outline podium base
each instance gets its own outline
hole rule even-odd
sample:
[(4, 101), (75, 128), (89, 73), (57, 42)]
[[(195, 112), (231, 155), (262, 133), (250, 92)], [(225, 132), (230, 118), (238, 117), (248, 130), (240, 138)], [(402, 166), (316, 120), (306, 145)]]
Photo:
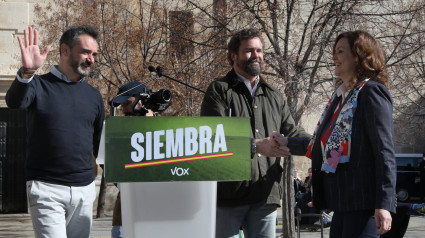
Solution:
[(205, 181), (201, 182), (155, 182), (133, 183), (121, 183), (121, 200), (123, 231), (123, 237), (130, 238), (166, 238), (170, 237), (177, 238), (197, 237), (210, 238), (215, 238), (216, 208), (216, 196), (217, 182), (213, 181)]

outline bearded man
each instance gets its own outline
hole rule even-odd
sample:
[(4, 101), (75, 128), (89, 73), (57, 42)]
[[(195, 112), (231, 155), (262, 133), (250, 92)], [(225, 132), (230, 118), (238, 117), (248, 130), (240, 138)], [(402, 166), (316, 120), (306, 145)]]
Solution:
[[(289, 108), (280, 91), (268, 84), (261, 75), (263, 60), (263, 47), (260, 31), (252, 28), (239, 31), (233, 36), (228, 44), (228, 59), (233, 69), (224, 77), (213, 81), (208, 88), (202, 104), (201, 111), (201, 116), (226, 116), (226, 110), (230, 107), (233, 117), (249, 117), (251, 124), (251, 181), (218, 182), (217, 194), (216, 237), (220, 238), (231, 237), (238, 238), (241, 226), (246, 237), (254, 237), (275, 238), (277, 209), (280, 205), (280, 200), (282, 196), (282, 174), (281, 157), (290, 156), (289, 145), (276, 146), (271, 137), (273, 130), (289, 136), (310, 137), (303, 129), (297, 127), (290, 113)], [(218, 97), (222, 100), (214, 100)]]
[(27, 194), (35, 237), (74, 238), (80, 238), (89, 237), (92, 221), (92, 213), (93, 203), (96, 197), (92, 161), (93, 155), (97, 156), (101, 132), (105, 115), (103, 101), (100, 92), (88, 84), (85, 80), (98, 52), (98, 33), (94, 28), (86, 26), (70, 27), (60, 38), (60, 60), (58, 65), (53, 66), (50, 72), (44, 75), (35, 74), (38, 68), (42, 66), (50, 49), (49, 45), (40, 53), (38, 31), (30, 27), (24, 33), (24, 41), (18, 36), (22, 59), (22, 65), (6, 96), (7, 105), (11, 108), (27, 109), (27, 151), (26, 168)]

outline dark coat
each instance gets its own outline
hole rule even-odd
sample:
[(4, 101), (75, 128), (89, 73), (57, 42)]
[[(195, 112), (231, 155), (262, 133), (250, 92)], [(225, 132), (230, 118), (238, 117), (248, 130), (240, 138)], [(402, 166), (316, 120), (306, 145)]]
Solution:
[[(277, 131), (288, 136), (308, 137), (311, 136), (302, 129), (297, 127), (290, 113), (289, 108), (280, 91), (268, 84), (261, 77), (253, 99), (245, 84), (239, 79), (234, 70), (231, 70), (226, 76), (211, 83), (204, 98), (201, 109), (201, 116), (226, 116), (226, 106), (232, 108), (232, 117), (249, 117), (251, 122), (251, 137), (261, 139), (271, 136), (272, 131)], [(281, 159), (274, 157), (267, 157), (256, 153), (251, 160), (251, 181), (218, 182), (217, 191), (217, 206), (231, 206), (251, 204), (265, 200), (269, 204), (275, 204), (280, 206), (280, 201), (282, 194), (282, 172)]]
[(362, 210), (385, 209), (394, 213), (396, 205), (396, 165), (393, 144), (394, 131), (392, 114), (393, 110), (391, 95), (385, 86), (375, 81), (369, 80), (358, 95), (358, 105), (352, 122), (351, 149), (350, 161), (345, 164), (339, 164), (335, 173), (336, 174), (321, 172), (322, 158), (322, 153), (319, 140), (327, 123), (333, 113), (338, 100), (334, 100), (328, 111), (328, 113), (317, 132), (316, 140), (312, 148), (313, 200), (314, 206), (320, 209), (328, 209), (340, 212)]

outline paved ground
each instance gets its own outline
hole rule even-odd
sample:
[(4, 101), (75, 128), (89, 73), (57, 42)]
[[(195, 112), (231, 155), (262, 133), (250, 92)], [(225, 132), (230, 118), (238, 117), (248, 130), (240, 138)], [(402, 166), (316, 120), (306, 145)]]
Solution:
[[(32, 224), (29, 214), (0, 214), (0, 238), (29, 238), (34, 237), (33, 231)], [(111, 217), (105, 217), (107, 218), (94, 219), (91, 235), (90, 237), (95, 238), (105, 238), (110, 237), (111, 222)], [(421, 238), (425, 237), (425, 217), (411, 217), (409, 225), (405, 238)], [(320, 238), (320, 231), (310, 231), (303, 229), (301, 231), (301, 238)], [(328, 237), (329, 232), (329, 228), (324, 228), (324, 237)], [(281, 230), (278, 228), (278, 232)]]
[[(407, 238), (424, 238), (425, 236), (425, 218), (423, 217), (414, 217), (412, 216), (410, 220), (408, 228), (406, 233), (404, 237)], [(320, 238), (320, 230), (313, 232), (306, 230), (302, 229), (300, 233), (300, 237), (303, 238)], [(327, 238), (329, 237), (329, 228), (325, 228), (324, 231), (324, 237)]]
[[(424, 238), (425, 236), (425, 217), (423, 216), (411, 216), (408, 228), (406, 233), (404, 237), (407, 238)], [(319, 228), (317, 231), (313, 231), (305, 229), (301, 229), (300, 232), (300, 237), (303, 238), (321, 238), (321, 233)], [(329, 236), (329, 228), (325, 228), (323, 234), (323, 238), (328, 238)], [(281, 238), (283, 237), (279, 235), (281, 231), (281, 227), (277, 226), (277, 232), (278, 236), (277, 237)], [(278, 221), (281, 216), (281, 209), (279, 209), (278, 212)]]
[[(0, 238), (29, 238), (34, 237), (31, 219), (29, 214), (0, 214)], [(112, 221), (112, 215), (113, 201), (116, 195), (116, 188), (112, 185), (107, 188), (108, 193), (107, 194), (105, 207), (106, 209), (106, 217), (104, 218), (94, 219), (91, 234), (91, 238), (109, 238)], [(425, 217), (413, 217), (412, 215), (405, 238), (421, 238), (425, 237)], [(301, 233), (301, 238), (320, 238), (320, 231), (309, 231), (302, 228)], [(329, 228), (324, 228), (324, 237), (328, 237), (329, 232)], [(280, 237), (281, 226), (278, 226), (277, 231), (278, 237)], [(281, 208), (278, 211), (278, 217), (281, 217)], [(99, 184), (98, 180), (96, 184)]]

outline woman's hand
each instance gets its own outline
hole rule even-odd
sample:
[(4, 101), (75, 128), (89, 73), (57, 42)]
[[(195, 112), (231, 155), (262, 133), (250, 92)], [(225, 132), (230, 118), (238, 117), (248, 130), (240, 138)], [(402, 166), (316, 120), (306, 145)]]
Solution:
[(377, 228), (380, 229), (377, 235), (382, 235), (389, 231), (391, 229), (392, 219), (390, 212), (384, 209), (375, 209), (375, 215), (374, 213)]

